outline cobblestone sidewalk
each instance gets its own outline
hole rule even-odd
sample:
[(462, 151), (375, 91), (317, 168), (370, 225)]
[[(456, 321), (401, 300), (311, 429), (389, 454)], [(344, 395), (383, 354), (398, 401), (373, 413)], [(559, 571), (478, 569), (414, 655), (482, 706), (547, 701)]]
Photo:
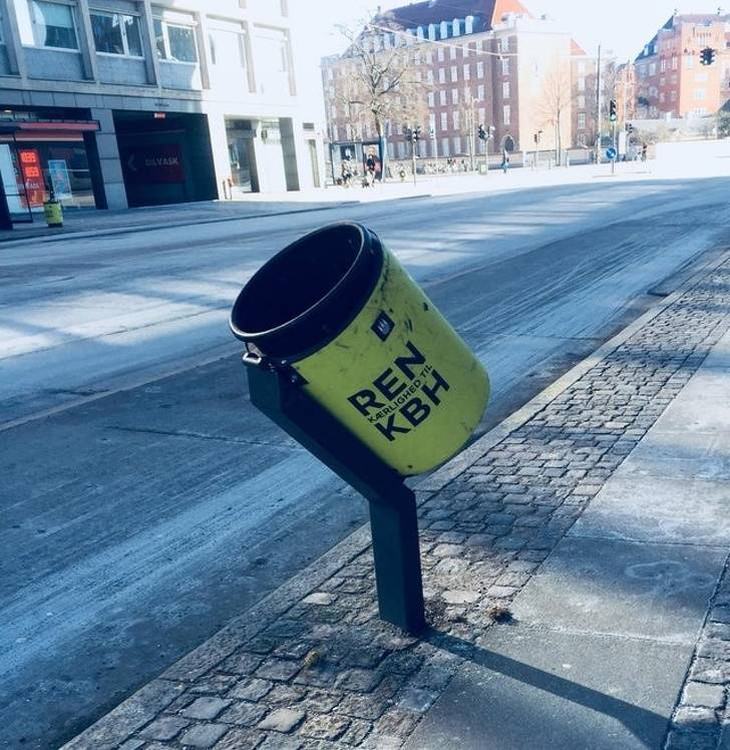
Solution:
[[(724, 259), (608, 345), (590, 366), (512, 431), (498, 430), (439, 476), (450, 478), (443, 488), (431, 480), (419, 492), (422, 559), (429, 631), (420, 641), (378, 621), (367, 528), (359, 531), (277, 594), (220, 633), (66, 746), (66, 750), (117, 748), (143, 750), (170, 748), (395, 748), (403, 744), (490, 627), (507, 627), (510, 604), (608, 479), (689, 380), (730, 325), (730, 261)], [(681, 700), (667, 733), (668, 748), (718, 748), (723, 722), (730, 723), (726, 702), (730, 676), (730, 583), (726, 577), (716, 592)]]

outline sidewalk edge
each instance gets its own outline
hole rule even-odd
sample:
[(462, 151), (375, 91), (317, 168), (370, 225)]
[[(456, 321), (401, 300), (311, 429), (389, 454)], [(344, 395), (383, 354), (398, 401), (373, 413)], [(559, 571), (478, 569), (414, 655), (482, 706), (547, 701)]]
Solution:
[[(369, 525), (365, 524), (248, 610), (234, 619), (197, 648), (181, 658), (161, 675), (145, 684), (127, 699), (80, 734), (62, 746), (60, 750), (82, 750), (93, 746), (97, 750), (118, 747), (137, 730), (154, 719), (182, 690), (186, 680), (194, 680), (234, 652), (242, 642), (253, 637), (302, 598), (312, 592), (335, 572), (369, 547), (371, 539)], [(721, 247), (711, 259), (702, 263), (675, 291), (656, 303), (634, 321), (559, 378), (444, 466), (422, 480), (410, 484), (419, 495), (419, 504), (443, 488), (481, 458), (493, 447), (529, 420), (619, 346), (676, 301), (710, 272), (727, 260), (730, 248)], [(149, 700), (151, 691), (156, 700)]]

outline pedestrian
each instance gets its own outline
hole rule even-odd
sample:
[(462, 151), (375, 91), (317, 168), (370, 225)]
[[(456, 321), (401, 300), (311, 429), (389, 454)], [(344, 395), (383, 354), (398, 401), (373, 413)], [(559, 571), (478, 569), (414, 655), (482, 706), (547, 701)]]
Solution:
[(341, 167), (341, 173), (342, 183), (345, 188), (349, 187), (351, 176), (352, 178), (352, 172), (349, 158), (345, 158), (342, 162)]
[(503, 157), (501, 165), (502, 170), (506, 174), (508, 170), (509, 166), (510, 159), (509, 158), (509, 154), (506, 149), (503, 152)]

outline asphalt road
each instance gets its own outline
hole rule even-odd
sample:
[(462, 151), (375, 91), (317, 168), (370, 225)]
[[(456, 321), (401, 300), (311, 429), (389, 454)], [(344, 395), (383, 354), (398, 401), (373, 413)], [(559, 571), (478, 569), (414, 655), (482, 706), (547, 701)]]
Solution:
[(696, 181), (610, 182), (492, 194), (398, 201), (310, 214), (145, 231), (138, 228), (122, 235), (0, 247), (0, 737), (0, 747), (55, 748), (320, 555), (367, 518), (364, 503), (249, 406), (239, 353), (226, 324), (230, 303), (251, 273), (285, 243), (328, 220), (361, 219), (377, 231), (489, 367), (494, 391), (482, 431), (513, 410), (673, 286), (672, 282), (730, 239), (728, 179)]

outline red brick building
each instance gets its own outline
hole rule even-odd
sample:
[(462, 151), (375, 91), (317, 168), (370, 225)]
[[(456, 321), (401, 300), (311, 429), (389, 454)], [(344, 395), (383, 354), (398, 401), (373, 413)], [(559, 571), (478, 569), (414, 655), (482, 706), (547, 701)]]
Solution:
[[(424, 102), (423, 129), (425, 138), (419, 145), (420, 156), (428, 159), (448, 157), (468, 160), (473, 148), (479, 157), (484, 153), (484, 145), (476, 136), (477, 125), (494, 126), (494, 138), (490, 143), (491, 152), (534, 149), (534, 133), (544, 131), (541, 148), (556, 148), (555, 117), (549, 127), (551, 104), (545, 101), (545, 81), (549, 78), (564, 81), (570, 99), (571, 37), (550, 21), (534, 18), (520, 0), (429, 0), (386, 11), (374, 21), (380, 37), (373, 42), (384, 53), (397, 46), (404, 47), (412, 57), (416, 79), (422, 83)], [(377, 137), (371, 118), (361, 105), (348, 101), (348, 80), (353, 74), (353, 60), (346, 54), (323, 59), (323, 80), (326, 110), (331, 142), (340, 143), (359, 139), (373, 140)], [(385, 128), (390, 158), (405, 159), (410, 156), (410, 146), (402, 136), (402, 122), (387, 122)], [(572, 144), (571, 114), (569, 105), (560, 115), (560, 139), (564, 148)]]
[[(693, 15), (673, 15), (644, 48), (635, 61), (636, 77), (636, 115), (641, 118), (658, 118), (669, 116), (676, 118), (709, 116), (718, 112), (730, 98), (730, 15), (697, 14)], [(716, 52), (714, 65), (706, 66), (700, 64), (700, 50), (710, 47)]]

